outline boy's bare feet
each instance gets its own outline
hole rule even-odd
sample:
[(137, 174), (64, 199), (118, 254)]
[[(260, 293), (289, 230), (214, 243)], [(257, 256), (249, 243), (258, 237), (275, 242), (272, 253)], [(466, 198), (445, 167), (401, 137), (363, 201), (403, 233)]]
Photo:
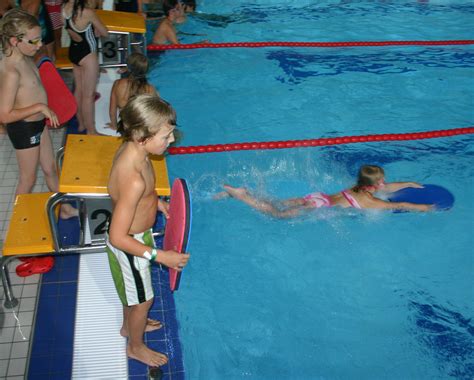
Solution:
[(129, 345), (127, 347), (127, 355), (131, 358), (137, 360), (146, 364), (152, 367), (162, 366), (168, 362), (167, 356), (161, 353), (152, 350), (143, 344), (138, 347), (134, 348)]
[(77, 217), (79, 214), (78, 209), (77, 209), (73, 207), (69, 204), (67, 203), (63, 203), (65, 204), (61, 204), (60, 209), (60, 218), (63, 219), (69, 219), (73, 217)]
[(145, 330), (145, 332), (148, 332), (153, 331), (159, 329), (163, 327), (162, 323), (160, 321), (149, 318), (147, 318), (147, 324)]
[[(159, 321), (148, 318), (147, 321), (147, 323), (145, 327), (145, 332), (151, 332), (162, 328), (163, 326), (163, 324)], [(128, 330), (127, 332), (126, 328), (122, 327), (120, 331), (121, 336), (126, 337), (128, 337)]]

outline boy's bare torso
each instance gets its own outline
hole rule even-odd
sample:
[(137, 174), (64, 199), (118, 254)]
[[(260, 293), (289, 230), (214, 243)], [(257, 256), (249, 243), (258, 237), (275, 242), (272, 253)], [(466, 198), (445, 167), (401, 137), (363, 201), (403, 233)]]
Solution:
[(176, 32), (173, 24), (168, 18), (164, 18), (161, 22), (153, 37), (153, 43), (156, 44), (162, 44), (173, 43), (176, 42), (171, 39), (175, 38), (176, 40)]
[(109, 176), (108, 191), (112, 199), (114, 208), (117, 203), (120, 202), (122, 197), (129, 192), (138, 187), (144, 188), (143, 192), (136, 194), (139, 198), (131, 224), (129, 233), (134, 234), (146, 231), (153, 226), (157, 212), (157, 195), (155, 189), (155, 176), (153, 167), (148, 157), (143, 160), (138, 158), (133, 148), (132, 142), (125, 142), (119, 149), (115, 157), (113, 167)]
[[(18, 84), (13, 109), (20, 109), (39, 103), (47, 104), (47, 96), (42, 84), (38, 71), (32, 59), (27, 58), (16, 60), (11, 60), (5, 57), (0, 62), (0, 76), (14, 75), (18, 77)], [(37, 113), (25, 119), (27, 121), (35, 121), (43, 119), (44, 117), (42, 113)]]

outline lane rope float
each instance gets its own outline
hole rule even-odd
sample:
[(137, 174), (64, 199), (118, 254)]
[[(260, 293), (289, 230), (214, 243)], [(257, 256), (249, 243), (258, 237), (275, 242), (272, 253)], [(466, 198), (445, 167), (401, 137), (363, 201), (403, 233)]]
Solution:
[(183, 44), (161, 45), (150, 44), (147, 47), (148, 52), (167, 50), (178, 50), (210, 48), (251, 48), (274, 47), (317, 47), (321, 48), (342, 47), (357, 47), (380, 46), (429, 46), (452, 45), (470, 45), (474, 44), (474, 40), (435, 40), (431, 41), (415, 40), (408, 40), (406, 41), (357, 41), (335, 42), (254, 42), (240, 42), (218, 43)]
[(213, 153), (246, 150), (257, 150), (280, 149), (297, 148), (336, 145), (359, 143), (393, 141), (404, 141), (447, 137), (461, 135), (474, 134), (474, 126), (468, 127), (442, 130), (408, 133), (396, 133), (354, 136), (349, 136), (322, 138), (299, 140), (273, 141), (259, 142), (250, 142), (223, 144), (217, 144), (193, 146), (172, 147), (168, 148), (168, 153), (172, 155), (185, 154)]

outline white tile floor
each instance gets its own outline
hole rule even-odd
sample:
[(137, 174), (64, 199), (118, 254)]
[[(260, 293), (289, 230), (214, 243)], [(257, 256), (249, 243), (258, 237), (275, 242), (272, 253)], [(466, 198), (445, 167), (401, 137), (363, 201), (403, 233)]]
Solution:
[[(4, 294), (3, 286), (0, 290), (0, 380), (8, 379), (9, 380), (24, 379), (26, 374), (31, 330), (33, 324), (36, 307), (38, 286), (40, 279), (40, 274), (22, 278), (16, 275), (15, 270), (18, 261), (14, 260), (9, 266), (10, 277), (13, 287), (13, 293), (20, 302), (14, 309), (7, 309), (3, 308)], [(0, 134), (0, 237), (2, 242), (5, 236), (11, 214), (18, 173), (15, 152), (6, 134)], [(56, 151), (62, 145), (64, 137), (64, 130), (49, 130)], [(35, 192), (48, 192), (41, 170), (39, 169), (37, 182), (33, 190)]]

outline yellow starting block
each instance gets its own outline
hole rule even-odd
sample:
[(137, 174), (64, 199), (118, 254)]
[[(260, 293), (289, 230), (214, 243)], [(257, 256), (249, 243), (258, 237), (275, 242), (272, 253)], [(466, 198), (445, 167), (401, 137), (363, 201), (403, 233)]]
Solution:
[(4, 242), (3, 251), (3, 256), (50, 254), (54, 252), (54, 248), (46, 210), (46, 205), (48, 200), (54, 193), (33, 193), (31, 194), (23, 194), (16, 197), (8, 231)]
[(13, 295), (10, 282), (8, 268), (8, 262), (16, 256), (21, 255), (27, 256), (45, 254), (51, 254), (55, 251), (49, 222), (46, 210), (46, 204), (53, 193), (35, 193), (18, 195), (15, 201), (12, 215), (6, 237), (4, 242), (2, 255), (0, 258), (0, 270), (5, 296), (5, 307), (10, 308), (15, 307), (18, 302)]
[(122, 12), (102, 10), (96, 10), (96, 14), (98, 15), (102, 22), (108, 29), (109, 31), (127, 33), (131, 33), (146, 34), (146, 27), (144, 17), (136, 13)]
[[(64, 151), (65, 151), (61, 172), (59, 187), (60, 192), (65, 193), (91, 193), (106, 194), (108, 178), (111, 168), (114, 156), (121, 143), (120, 138), (109, 136), (75, 135), (68, 135)], [(167, 169), (166, 162), (163, 156), (154, 156), (151, 160), (154, 168), (156, 180), (156, 190), (158, 195), (163, 196), (170, 196), (170, 187)]]
[[(146, 27), (144, 18), (136, 13), (121, 12), (101, 10), (97, 10), (96, 13), (109, 31), (109, 37), (100, 39), (98, 52), (99, 62), (102, 67), (112, 67), (125, 66), (127, 57), (133, 52), (140, 52), (146, 55), (145, 37)], [(55, 64), (57, 68), (64, 69), (72, 69), (73, 66), (68, 57), (68, 48), (57, 48)]]
[[(86, 253), (104, 252), (107, 221), (112, 210), (110, 197), (107, 193), (107, 183), (114, 155), (121, 143), (118, 137), (106, 136), (69, 135), (65, 147), (59, 186), (60, 193), (42, 193), (24, 194), (17, 197), (14, 205), (13, 212), (3, 248), (3, 256), (0, 256), (0, 272), (5, 293), (5, 308), (15, 307), (18, 302), (13, 295), (8, 272), (8, 262), (17, 256), (31, 256), (51, 254)], [(57, 210), (60, 203), (73, 201), (78, 207), (79, 215), (79, 244), (64, 246), (61, 241), (57, 225)], [(155, 171), (157, 195), (170, 196), (170, 188), (165, 158), (160, 156), (151, 159)]]
[[(104, 229), (98, 238), (85, 241), (85, 236), (90, 231), (87, 211), (87, 202), (91, 200), (106, 202), (110, 202), (108, 195), (96, 194), (82, 194), (84, 195), (53, 193), (33, 193), (16, 196), (12, 215), (0, 258), (0, 274), (5, 294), (4, 307), (9, 308), (15, 307), (19, 301), (13, 295), (9, 276), (8, 263), (17, 256), (32, 256), (58, 254), (95, 253), (104, 252), (105, 246)], [(57, 224), (59, 204), (63, 202), (72, 202), (78, 206), (79, 216), (79, 244), (65, 246), (61, 243)], [(99, 210), (99, 214), (111, 215), (109, 209)], [(102, 225), (106, 224), (104, 218)]]

